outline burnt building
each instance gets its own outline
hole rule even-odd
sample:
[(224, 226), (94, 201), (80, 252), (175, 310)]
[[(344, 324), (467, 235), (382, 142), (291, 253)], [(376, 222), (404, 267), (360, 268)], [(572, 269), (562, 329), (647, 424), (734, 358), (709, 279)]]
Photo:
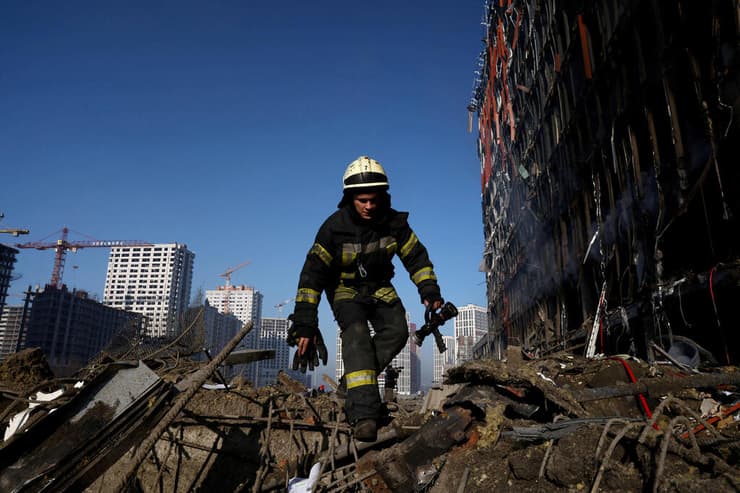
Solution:
[(483, 352), (500, 358), (507, 345), (518, 344), (538, 355), (565, 348), (580, 348), (586, 355), (632, 353), (653, 361), (655, 345), (667, 350), (680, 335), (704, 347), (721, 364), (738, 363), (738, 309), (739, 247), (737, 239), (740, 187), (740, 55), (735, 1), (679, 2), (598, 0), (591, 2), (526, 0), (513, 2), (488, 1), (484, 17), (486, 36), (478, 63), (477, 78), (469, 111), (477, 116), (489, 316), (491, 323)]
[(88, 361), (106, 347), (115, 335), (124, 332), (129, 332), (133, 335), (138, 334), (143, 330), (143, 315), (106, 306), (90, 298), (86, 292), (81, 290), (67, 290), (66, 286), (58, 288), (47, 285), (44, 290), (34, 293), (29, 318), (23, 329), (25, 337), (25, 347), (39, 347), (44, 351), (50, 366), (57, 376), (69, 375), (86, 365)]

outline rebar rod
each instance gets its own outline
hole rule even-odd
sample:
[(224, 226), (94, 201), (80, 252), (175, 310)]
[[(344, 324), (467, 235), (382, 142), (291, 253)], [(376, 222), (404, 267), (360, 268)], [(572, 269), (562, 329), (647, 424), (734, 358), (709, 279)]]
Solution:
[(240, 342), (253, 328), (253, 322), (249, 321), (242, 328), (226, 345), (216, 357), (194, 375), (189, 387), (176, 401), (172, 407), (137, 449), (136, 453), (126, 471), (112, 491), (123, 492), (152, 448), (166, 430), (204, 383)]

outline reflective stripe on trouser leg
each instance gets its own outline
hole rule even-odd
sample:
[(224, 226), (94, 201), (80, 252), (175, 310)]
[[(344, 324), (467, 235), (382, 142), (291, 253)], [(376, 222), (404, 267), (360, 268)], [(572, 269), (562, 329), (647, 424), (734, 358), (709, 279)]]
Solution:
[(369, 319), (375, 330), (375, 334), (373, 340), (375, 349), (375, 353), (379, 372), (383, 372), (389, 363), (402, 351), (406, 344), (409, 334), (405, 311), (402, 303), (399, 300), (391, 305), (379, 303)]
[(349, 390), (366, 385), (377, 385), (377, 378), (375, 370), (360, 370), (344, 374), (347, 389)]
[(337, 319), (340, 324), (342, 343), (342, 355), (347, 386), (347, 398), (345, 402), (345, 410), (350, 424), (365, 418), (377, 419), (380, 413), (381, 403), (377, 382), (375, 352), (367, 323), (363, 320), (365, 316), (363, 307), (359, 303), (347, 302), (339, 304), (343, 307), (336, 311)]

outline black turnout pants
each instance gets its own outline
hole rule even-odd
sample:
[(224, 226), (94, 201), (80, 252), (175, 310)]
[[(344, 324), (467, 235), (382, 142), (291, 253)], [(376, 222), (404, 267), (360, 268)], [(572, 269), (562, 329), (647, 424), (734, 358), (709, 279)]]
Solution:
[[(342, 357), (344, 365), (344, 376), (347, 387), (347, 396), (345, 409), (349, 423), (354, 423), (359, 420), (369, 418), (376, 419), (380, 417), (381, 401), (377, 381), (377, 376), (405, 346), (409, 335), (405, 310), (400, 300), (389, 303), (366, 297), (363, 301), (353, 300), (342, 301), (334, 305), (334, 313), (341, 330), (342, 350)], [(368, 323), (372, 324), (374, 335), (372, 335)]]

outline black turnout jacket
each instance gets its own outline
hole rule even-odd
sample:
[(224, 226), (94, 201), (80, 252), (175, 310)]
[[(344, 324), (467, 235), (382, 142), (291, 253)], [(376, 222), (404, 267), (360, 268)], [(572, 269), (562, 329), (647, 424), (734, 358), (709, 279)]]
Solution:
[(352, 203), (343, 205), (323, 223), (307, 256), (300, 275), (294, 314), (294, 324), (300, 337), (311, 337), (313, 329), (318, 329), (318, 317), (317, 310), (321, 295), (324, 291), (331, 306), (348, 300), (392, 303), (399, 298), (391, 283), (394, 273), (393, 256), (398, 255), (420, 295), (422, 301), (440, 299), (440, 291), (427, 250), (407, 223), (408, 213), (388, 208), (381, 217), (363, 221), (356, 212)]

